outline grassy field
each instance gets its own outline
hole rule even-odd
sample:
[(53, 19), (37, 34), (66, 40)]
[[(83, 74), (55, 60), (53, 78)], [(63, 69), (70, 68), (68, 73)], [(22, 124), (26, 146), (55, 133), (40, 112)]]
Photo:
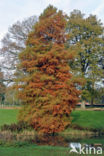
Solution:
[[(31, 145), (17, 146), (10, 146), (0, 145), (0, 156), (13, 156), (11, 155), (20, 156), (69, 156), (67, 155), (73, 156), (77, 154), (71, 154), (69, 153), (70, 149), (69, 148), (61, 147), (55, 146), (57, 147), (49, 146), (41, 146), (30, 144)], [(83, 127), (91, 128), (104, 129), (104, 111), (87, 111), (75, 110), (77, 111), (73, 111), (71, 115), (72, 117), (72, 124), (76, 124)], [(17, 122), (18, 110), (16, 109), (0, 109), (0, 126), (4, 124), (8, 124), (15, 123)], [(104, 144), (104, 139), (102, 138), (85, 139), (87, 138), (79, 140), (80, 143), (89, 143), (87, 144), (95, 143), (99, 143)]]
[(72, 124), (76, 124), (82, 127), (93, 128), (100, 129), (104, 129), (104, 111), (85, 111), (79, 110), (81, 111), (74, 111), (72, 112), (72, 116), (73, 120), (72, 118)]
[(67, 156), (68, 152), (69, 152), (69, 148), (59, 147), (46, 146), (42, 146), (28, 145), (30, 146), (18, 147), (4, 147), (0, 146), (0, 156), (15, 156), (13, 155), (18, 156)]
[[(75, 110), (77, 111), (73, 111), (71, 115), (72, 117), (72, 124), (75, 124), (80, 126), (83, 127), (91, 128), (104, 129), (104, 111), (89, 111)], [(17, 122), (18, 110), (16, 109), (0, 109), (0, 126), (4, 124), (8, 124), (15, 123)]]
[[(71, 153), (70, 152), (70, 148), (66, 147), (67, 148), (63, 147), (59, 147), (47, 146), (42, 146), (28, 145), (30, 146), (18, 147), (5, 147), (7, 148), (0, 146), (0, 156), (15, 156), (13, 155), (18, 156), (70, 156), (68, 155), (73, 156), (78, 156), (79, 154)], [(90, 156), (94, 155), (93, 156), (97, 154), (90, 154)], [(86, 155), (88, 154), (81, 154), (82, 155)], [(88, 155), (89, 156), (89, 153)]]
[(4, 124), (8, 124), (15, 123), (17, 122), (18, 110), (16, 109), (0, 109), (0, 126)]

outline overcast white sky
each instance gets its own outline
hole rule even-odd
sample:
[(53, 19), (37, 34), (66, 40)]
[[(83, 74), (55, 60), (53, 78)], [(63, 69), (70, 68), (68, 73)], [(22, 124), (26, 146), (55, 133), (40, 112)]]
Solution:
[(97, 15), (99, 19), (101, 19), (104, 24), (104, 0), (0, 0), (0, 41), (3, 36), (8, 30), (8, 27), (12, 25), (12, 24), (18, 20), (22, 20), (27, 17), (34, 15), (38, 15), (50, 4), (54, 5), (55, 6), (59, 9), (61, 9), (65, 12), (69, 14), (73, 9), (78, 9), (80, 10), (87, 15), (91, 14), (95, 14)]

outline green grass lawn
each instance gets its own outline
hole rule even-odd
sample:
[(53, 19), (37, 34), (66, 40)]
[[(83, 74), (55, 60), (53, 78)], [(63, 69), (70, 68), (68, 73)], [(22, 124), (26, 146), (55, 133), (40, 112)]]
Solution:
[[(6, 148), (2, 146), (0, 146), (0, 156), (79, 156), (79, 154), (71, 153), (70, 152), (70, 148), (66, 147), (67, 148), (63, 147), (58, 147), (46, 146), (42, 146), (28, 145), (30, 146), (18, 147), (6, 147)], [(93, 156), (97, 154), (90, 154), (90, 156), (94, 155)], [(83, 154), (86, 155), (88, 154)], [(82, 153), (81, 155), (83, 155)], [(89, 156), (89, 154), (87, 155)]]
[(69, 148), (59, 147), (46, 146), (42, 146), (28, 145), (30, 146), (18, 147), (6, 147), (0, 146), (0, 156), (15, 156), (13, 155), (18, 156), (67, 156), (69, 151)]
[[(62, 147), (42, 146), (41, 146), (30, 144), (31, 145), (19, 146), (6, 146), (1, 145), (0, 148), (0, 156), (13, 156), (11, 155), (20, 156), (66, 156), (70, 155), (74, 156), (76, 154), (70, 154), (69, 152), (69, 148)], [(104, 129), (104, 111), (86, 111), (76, 110), (78, 111), (73, 111), (71, 115), (72, 117), (72, 124), (76, 124), (81, 126), (84, 127), (93, 128)], [(4, 124), (7, 124), (16, 123), (17, 121), (18, 110), (14, 109), (0, 109), (0, 126)], [(104, 144), (104, 140), (103, 138), (101, 139), (99, 138), (98, 140), (97, 138), (93, 139), (85, 139), (87, 138), (79, 140), (80, 143), (89, 143), (87, 144), (94, 143), (100, 143)]]
[(87, 110), (83, 111), (82, 110), (78, 111), (73, 111), (72, 114), (72, 123), (75, 124), (80, 125), (78, 126), (90, 128), (104, 129), (104, 111), (85, 111)]
[[(77, 111), (73, 111), (71, 115), (72, 117), (72, 124), (76, 124), (79, 125), (83, 127), (94, 128), (100, 129), (104, 129), (104, 111), (87, 111), (89, 110), (85, 111), (87, 110), (83, 111), (81, 110), (75, 110)], [(10, 124), (16, 122), (17, 122), (18, 110), (16, 109), (0, 109), (0, 126), (4, 124)]]
[(4, 124), (7, 124), (16, 123), (17, 121), (18, 110), (16, 109), (0, 109), (0, 126)]

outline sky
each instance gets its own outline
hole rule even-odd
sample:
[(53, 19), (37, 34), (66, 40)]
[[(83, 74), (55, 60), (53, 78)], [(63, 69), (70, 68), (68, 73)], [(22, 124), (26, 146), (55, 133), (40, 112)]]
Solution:
[(2, 39), (5, 34), (8, 30), (8, 26), (9, 27), (17, 21), (19, 20), (21, 21), (26, 18), (31, 16), (35, 15), (39, 16), (48, 5), (51, 4), (57, 7), (57, 8), (62, 10), (68, 14), (75, 9), (76, 9), (80, 10), (88, 16), (89, 14), (93, 14), (97, 15), (97, 16), (104, 24), (104, 0), (0, 0), (0, 40)]

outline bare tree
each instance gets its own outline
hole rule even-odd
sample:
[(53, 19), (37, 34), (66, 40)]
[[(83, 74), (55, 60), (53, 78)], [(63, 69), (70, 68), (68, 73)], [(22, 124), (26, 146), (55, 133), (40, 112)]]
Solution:
[(28, 18), (23, 20), (22, 22), (18, 21), (15, 23), (10, 27), (9, 27), (8, 31), (2, 40), (1, 43), (2, 46), (0, 50), (0, 54), (3, 58), (0, 67), (1, 65), (2, 70), (6, 71), (5, 72), (5, 76), (8, 80), (9, 79), (13, 77), (13, 74), (16, 68), (16, 65), (18, 61), (18, 55), (25, 47), (25, 42), (27, 38), (29, 33), (33, 30), (33, 27), (37, 21), (38, 20), (36, 16), (32, 16)]

